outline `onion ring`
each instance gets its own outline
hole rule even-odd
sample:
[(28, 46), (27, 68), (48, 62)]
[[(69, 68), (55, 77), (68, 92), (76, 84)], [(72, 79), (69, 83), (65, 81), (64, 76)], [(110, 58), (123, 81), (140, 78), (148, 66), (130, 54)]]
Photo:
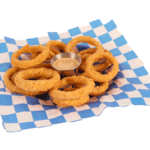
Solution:
[[(99, 64), (93, 65), (95, 71), (102, 71), (109, 67), (111, 65), (109, 61), (104, 62), (103, 64)], [(79, 66), (79, 70), (84, 71), (85, 71), (86, 66), (85, 62), (86, 64), (86, 61), (82, 61), (81, 65)]]
[(65, 48), (66, 53), (67, 52), (70, 52), (75, 53), (73, 49), (71, 48), (73, 47), (77, 45), (77, 44), (82, 42), (87, 43), (96, 47), (98, 51), (99, 50), (101, 52), (103, 52), (103, 48), (101, 44), (93, 38), (92, 38), (89, 36), (79, 36), (69, 41)]
[(58, 41), (51, 40), (50, 42), (49, 40), (48, 44), (47, 42), (45, 46), (49, 48), (49, 51), (50, 49), (53, 53), (57, 54), (62, 53), (57, 49), (53, 47), (57, 47), (64, 52), (65, 52), (65, 50), (66, 44), (62, 42)]
[(90, 55), (95, 53), (97, 49), (98, 48), (90, 48), (83, 50), (77, 53), (81, 58), (82, 60), (86, 60)]
[[(48, 47), (50, 53), (48, 59), (46, 60), (51, 60), (51, 58), (60, 53), (62, 52), (57, 49), (58, 48), (64, 52), (65, 52), (65, 48), (66, 44), (62, 42), (58, 41), (57, 41), (52, 40), (48, 42), (44, 45), (47, 47)], [(38, 56), (39, 53), (36, 53), (36, 52), (32, 54), (31, 59), (33, 59)]]
[[(79, 70), (84, 71), (85, 71), (86, 65), (86, 59), (91, 55), (89, 54), (94, 54), (96, 50), (97, 49), (89, 49), (81, 51), (81, 54), (80, 52), (78, 53), (79, 55), (82, 59), (81, 65), (79, 66)], [(99, 59), (96, 60), (98, 61), (102, 64), (98, 64), (94, 65), (94, 70), (96, 71), (100, 71), (104, 70), (110, 66), (111, 64), (109, 61), (103, 58), (99, 61)], [(105, 49), (104, 48), (104, 52), (108, 53), (112, 55), (112, 53)]]
[[(86, 59), (91, 55), (89, 54), (93, 54), (98, 50), (95, 48), (90, 48), (83, 50), (77, 53), (81, 58)], [(106, 49), (104, 49), (103, 52), (106, 52), (112, 55), (112, 53)]]
[[(88, 95), (97, 96), (98, 96), (102, 94), (108, 89), (109, 83), (108, 82), (99, 83), (102, 85), (94, 87), (93, 91), (89, 93), (91, 94)], [(64, 91), (73, 91), (77, 89), (78, 88), (84, 87), (86, 85), (84, 85), (78, 84), (80, 85), (75, 85), (75, 87), (74, 88), (70, 87), (68, 88), (64, 88)]]
[[(119, 69), (119, 65), (115, 57), (114, 58), (111, 54), (104, 52), (106, 53), (96, 53), (87, 58), (86, 62), (86, 66), (85, 71), (87, 73), (88, 77), (92, 78), (95, 81), (100, 82), (104, 82), (112, 80), (117, 74)], [(101, 73), (94, 70), (93, 64), (97, 59), (101, 59), (102, 58), (106, 58), (112, 65), (113, 63), (113, 69), (107, 74), (101, 74)]]
[[(37, 65), (30, 68), (43, 68), (41, 67), (49, 68), (53, 69), (50, 63), (44, 63)], [(60, 75), (61, 73), (61, 71), (57, 70), (54, 71), (57, 71)]]
[[(17, 51), (12, 54), (11, 60), (11, 64), (15, 67), (20, 68), (24, 68), (22, 69), (32, 67), (36, 65), (40, 64), (46, 60), (49, 54), (49, 52), (48, 48), (42, 45), (35, 46), (31, 46), (27, 44), (27, 45), (23, 47)], [(41, 52), (35, 59), (31, 60), (18, 60), (18, 57), (23, 53), (34, 53), (35, 51), (37, 52)]]
[[(48, 55), (46, 60), (44, 61), (49, 61), (51, 58), (55, 56), (55, 54), (51, 51), (49, 51), (49, 55)], [(34, 52), (33, 54), (32, 52), (31, 59), (31, 60), (36, 58), (40, 53), (38, 52)]]
[[(94, 87), (93, 91), (89, 95), (92, 95), (92, 96), (98, 96), (104, 93), (108, 89), (108, 86), (109, 86), (109, 82), (102, 82), (102, 83), (100, 83), (100, 86), (96, 86), (96, 87)], [(79, 87), (81, 87), (81, 85), (75, 85), (75, 87), (79, 88)], [(82, 86), (83, 86), (83, 85)]]
[(11, 91), (9, 92), (16, 93), (24, 95), (31, 96), (43, 94), (46, 92), (48, 91), (41, 92), (43, 91), (37, 92), (26, 91), (17, 87), (14, 83), (15, 82), (13, 82), (10, 80), (11, 76), (19, 71), (19, 69), (17, 68), (11, 68), (7, 70), (4, 76), (4, 80), (5, 86)]
[[(12, 83), (15, 84), (15, 78), (18, 73), (22, 71), (23, 70), (19, 70), (19, 71), (13, 74), (10, 79), (11, 79)], [(44, 77), (37, 77), (35, 78), (34, 79), (42, 80), (47, 78)]]
[(84, 104), (88, 102), (89, 100), (89, 95), (86, 96), (85, 96), (82, 98), (78, 99), (64, 100), (53, 99), (53, 102), (59, 106), (62, 107), (70, 107), (71, 106), (76, 107)]
[[(60, 76), (57, 71), (51, 69), (45, 68), (29, 68), (31, 69), (23, 70), (17, 74), (14, 80), (15, 80), (15, 84), (20, 88), (25, 90), (34, 91), (32, 92), (37, 91), (46, 91), (50, 89), (60, 80)], [(40, 78), (38, 77), (43, 77), (47, 79), (45, 80), (28, 80), (26, 79), (33, 78)], [(48, 79), (49, 78), (51, 79)]]
[[(93, 89), (95, 85), (94, 81), (91, 79), (86, 77), (80, 76), (73, 76), (71, 77), (66, 77), (61, 80), (58, 84), (51, 89), (49, 94), (55, 99), (67, 100), (72, 99), (79, 99), (85, 96), (86, 95), (88, 95)], [(64, 91), (60, 91), (59, 88), (61, 88), (70, 84), (79, 84), (77, 83), (84, 84), (85, 86), (85, 87), (78, 89), (72, 92), (70, 91), (68, 92)]]
[(19, 71), (15, 72), (10, 78), (12, 83), (15, 84), (15, 83), (14, 79), (16, 75), (17, 75)]

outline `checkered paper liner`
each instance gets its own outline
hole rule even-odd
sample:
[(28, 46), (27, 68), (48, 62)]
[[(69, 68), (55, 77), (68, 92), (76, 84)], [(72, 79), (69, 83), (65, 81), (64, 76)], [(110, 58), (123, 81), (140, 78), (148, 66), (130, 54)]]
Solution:
[[(117, 27), (113, 20), (103, 25), (99, 19), (89, 23), (89, 25), (80, 28), (76, 27), (69, 30), (65, 33), (58, 34), (57, 32), (48, 32), (48, 36), (38, 38), (34, 38), (23, 40), (16, 40), (11, 38), (5, 37), (0, 42), (0, 114), (2, 118), (4, 127), (6, 131), (18, 131), (31, 128), (36, 128), (60, 123), (77, 121), (86, 118), (100, 115), (103, 110), (107, 107), (115, 107), (133, 105), (150, 105), (150, 77), (143, 64), (128, 44), (126, 40), (122, 34), (117, 30)], [(8, 89), (6, 88), (3, 80), (3, 76), (8, 69), (12, 67), (10, 62), (12, 53), (16, 51), (23, 46), (27, 44), (32, 45), (36, 45), (41, 44), (45, 45), (49, 40), (56, 40), (61, 41), (67, 44), (71, 39), (81, 35), (86, 36), (90, 36), (98, 41), (102, 44), (105, 49), (109, 50), (118, 61), (119, 63), (119, 70), (118, 74), (111, 82), (109, 88), (104, 95), (95, 97), (91, 97), (90, 103), (77, 107), (62, 108), (57, 106), (53, 104), (51, 98), (46, 94), (35, 97), (24, 96), (24, 95), (10, 93)], [(79, 51), (88, 47), (88, 44), (83, 43), (76, 46)], [(22, 55), (20, 59), (24, 59), (25, 55)]]

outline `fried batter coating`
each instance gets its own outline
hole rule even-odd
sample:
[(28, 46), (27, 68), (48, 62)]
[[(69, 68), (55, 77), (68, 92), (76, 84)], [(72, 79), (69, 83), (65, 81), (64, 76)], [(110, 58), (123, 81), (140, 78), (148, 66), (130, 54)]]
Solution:
[(9, 92), (16, 93), (29, 96), (38, 95), (42, 94), (48, 92), (46, 91), (32, 92), (28, 90), (25, 90), (21, 89), (14, 84), (14, 83), (15, 82), (10, 80), (11, 76), (12, 76), (20, 70), (17, 68), (11, 68), (7, 70), (4, 76), (4, 80), (5, 86), (11, 91)]
[(88, 102), (89, 100), (89, 95), (86, 96), (85, 96), (82, 98), (78, 99), (64, 100), (53, 99), (53, 102), (59, 106), (62, 107), (72, 107), (70, 106), (76, 107), (84, 104)]
[[(115, 57), (114, 57), (110, 54), (105, 52), (103, 53), (97, 53), (93, 54), (89, 57), (87, 58), (86, 62), (86, 66), (85, 71), (89, 78), (91, 78), (95, 81), (100, 82), (104, 82), (112, 80), (117, 74), (119, 69), (119, 65)], [(101, 59), (102, 58), (106, 58), (112, 65), (113, 63), (113, 67), (111, 71), (109, 72), (107, 73), (109, 74), (101, 74), (101, 73), (94, 70), (93, 64), (97, 59)]]
[[(71, 77), (66, 77), (61, 80), (60, 79), (60, 83), (59, 81), (58, 84), (54, 86), (55, 87), (51, 89), (49, 94), (55, 99), (67, 100), (72, 99), (79, 99), (85, 96), (86, 95), (88, 95), (93, 89), (95, 85), (94, 81), (92, 79), (82, 76), (73, 76)], [(59, 90), (59, 88), (61, 88), (68, 85), (73, 84), (71, 85), (76, 84), (80, 84), (78, 83), (82, 84), (86, 85), (85, 86), (81, 88), (74, 91), (67, 91), (69, 92)]]
[[(29, 69), (23, 70), (17, 74), (14, 80), (16, 85), (20, 88), (25, 90), (34, 91), (32, 92), (37, 91), (46, 91), (52, 88), (56, 84), (57, 84), (59, 80), (60, 82), (60, 76), (58, 72), (52, 69), (44, 68), (31, 68)], [(29, 80), (27, 79), (34, 78), (41, 78), (39, 77), (43, 77), (46, 79), (38, 80)]]
[[(35, 46), (31, 46), (27, 44), (27, 45), (23, 47), (17, 51), (12, 54), (11, 60), (11, 64), (15, 67), (23, 69), (35, 66), (35, 65), (39, 65), (40, 64), (46, 60), (49, 54), (49, 52), (48, 48), (42, 45)], [(18, 58), (21, 54), (26, 53), (33, 53), (35, 52), (39, 52), (40, 54), (35, 58), (31, 60), (18, 60)]]

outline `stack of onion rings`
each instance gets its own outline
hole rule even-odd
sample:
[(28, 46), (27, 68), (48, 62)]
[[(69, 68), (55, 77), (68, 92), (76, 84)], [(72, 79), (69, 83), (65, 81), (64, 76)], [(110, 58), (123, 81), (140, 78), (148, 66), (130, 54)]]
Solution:
[[(60, 80), (60, 76), (58, 72), (58, 71), (53, 70), (51, 64), (49, 63), (42, 63), (48, 58), (49, 54), (49, 49), (45, 46), (41, 45), (35, 46), (31, 46), (27, 44), (28, 45), (26, 45), (14, 53), (13, 53), (11, 58), (11, 62), (14, 68), (11, 68), (7, 70), (4, 76), (4, 81), (6, 88), (7, 88), (11, 91), (9, 92), (16, 93), (31, 96), (39, 95), (47, 92)], [(31, 60), (18, 60), (18, 58), (21, 54), (26, 53), (26, 54), (30, 53), (32, 54), (36, 52), (40, 54), (33, 59)], [(26, 80), (30, 78), (33, 78), (38, 80)]]
[[(47, 93), (52, 97), (54, 103), (61, 107), (68, 107), (72, 106), (76, 107), (89, 102), (89, 95), (94, 96), (98, 96), (104, 93), (108, 89), (109, 85), (109, 81), (113, 79), (117, 74), (119, 69), (119, 65), (116, 59), (108, 50), (104, 49), (100, 43), (94, 39), (88, 36), (79, 36), (69, 41), (67, 45), (62, 42), (52, 40), (47, 42), (45, 46), (41, 45), (33, 46), (27, 45), (23, 47), (16, 52), (12, 54), (11, 62), (13, 67), (16, 67), (11, 69), (7, 70), (4, 76), (4, 82), (6, 87), (13, 93), (17, 93), (30, 96), (33, 96), (45, 93)], [(82, 61), (81, 65), (79, 66), (79, 70), (84, 71), (79, 76), (65, 77), (60, 80), (60, 75), (68, 76), (65, 72), (63, 74), (59, 71), (53, 69), (50, 63), (46, 63), (47, 59), (49, 61), (53, 57), (58, 54), (62, 52), (70, 52), (75, 53), (74, 49), (77, 44), (82, 42), (90, 44), (96, 48), (89, 48), (76, 53), (81, 57)], [(18, 60), (18, 57), (24, 53), (31, 53), (31, 60)], [(112, 69), (106, 74), (102, 74), (103, 70), (108, 70), (112, 65)], [(95, 82), (99, 82), (100, 85), (95, 87)], [(95, 62), (99, 62), (100, 64), (93, 65)], [(31, 77), (37, 80), (30, 80)], [(65, 87), (69, 85), (71, 87)], [(64, 90), (60, 90), (61, 87)]]
[[(66, 77), (59, 81), (61, 82), (57, 83), (50, 91), (50, 95), (55, 99), (62, 99), (66, 100), (71, 99), (78, 99), (83, 97), (89, 94), (93, 89), (95, 85), (94, 81), (92, 79), (82, 76), (74, 76), (70, 77)], [(82, 83), (86, 85), (83, 88), (75, 90), (74, 92), (68, 92), (59, 90), (59, 88), (61, 88), (68, 85), (73, 84), (78, 84), (78, 83), (82, 84)]]
[[(81, 76), (72, 76), (74, 77), (69, 77), (63, 78), (55, 87), (51, 89), (49, 94), (53, 97), (53, 102), (62, 107), (77, 106), (79, 106), (88, 102), (89, 100), (89, 93), (93, 90), (95, 83), (91, 79)], [(74, 84), (78, 84), (79, 81), (84, 84), (85, 84), (85, 86), (81, 88), (77, 89), (77, 88), (73, 91), (62, 91), (58, 89), (68, 85)]]

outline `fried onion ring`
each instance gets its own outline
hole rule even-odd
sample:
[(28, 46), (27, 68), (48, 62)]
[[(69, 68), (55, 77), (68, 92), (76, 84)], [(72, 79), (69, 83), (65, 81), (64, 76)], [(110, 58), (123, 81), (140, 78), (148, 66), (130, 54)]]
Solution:
[(53, 47), (56, 47), (63, 51), (64, 53), (65, 51), (66, 44), (62, 42), (53, 40), (49, 41), (48, 44), (47, 42), (45, 46), (49, 48), (49, 51), (50, 49), (53, 53), (57, 54), (62, 53), (57, 49)]
[[(119, 65), (115, 57), (114, 58), (111, 54), (107, 53), (96, 53), (87, 58), (86, 62), (86, 66), (85, 71), (87, 73), (88, 77), (92, 78), (95, 81), (100, 82), (104, 82), (112, 80), (117, 74), (119, 69)], [(107, 73), (109, 74), (101, 74), (101, 73), (94, 70), (93, 63), (98, 59), (102, 59), (100, 58), (104, 58), (107, 59), (112, 65), (113, 63), (113, 67), (111, 71), (109, 72)]]
[[(93, 91), (89, 93), (91, 94), (88, 95), (97, 96), (98, 96), (102, 94), (108, 89), (109, 83), (108, 82), (104, 82), (99, 84), (101, 85), (99, 86), (94, 87)], [(79, 84), (77, 86), (76, 84), (74, 88), (70, 87), (68, 88), (64, 88), (64, 91), (73, 91), (77, 89), (78, 88), (84, 87), (86, 85), (81, 84), (83, 85)]]
[(98, 51), (99, 50), (101, 52), (103, 52), (103, 48), (101, 44), (93, 38), (92, 38), (89, 36), (79, 36), (69, 41), (65, 48), (66, 53), (67, 52), (70, 52), (75, 53), (73, 49), (71, 48), (77, 45), (79, 43), (84, 42), (82, 43), (87, 43), (96, 47)]
[(81, 58), (82, 60), (86, 60), (90, 55), (95, 53), (97, 49), (98, 48), (90, 48), (83, 50), (77, 53)]
[[(23, 70), (21, 70), (17, 72), (12, 75), (10, 79), (11, 79), (12, 83), (15, 84), (15, 78), (17, 74), (21, 71)], [(47, 78), (44, 77), (38, 77), (33, 79), (37, 79), (42, 80)]]
[[(45, 44), (46, 47), (48, 47), (50, 53), (48, 59), (46, 60), (51, 60), (51, 58), (60, 53), (62, 52), (57, 49), (59, 49), (63, 51), (64, 52), (65, 52), (65, 48), (66, 44), (62, 42), (53, 40), (50, 41)], [(36, 52), (32, 54), (31, 59), (33, 59), (37, 57), (39, 53), (36, 53)]]
[[(60, 80), (60, 76), (57, 71), (51, 69), (45, 68), (29, 68), (31, 69), (23, 70), (17, 74), (14, 80), (16, 85), (20, 88), (25, 90), (34, 91), (32, 92), (37, 91), (46, 91), (50, 89)], [(41, 78), (39, 77), (43, 77), (46, 79), (40, 80), (29, 80), (27, 79), (34, 78)]]
[[(101, 85), (99, 86), (94, 87), (93, 91), (88, 95), (94, 96), (98, 96), (102, 94), (107, 90), (109, 86), (109, 82), (104, 82), (99, 84)], [(78, 88), (84, 86), (82, 85), (76, 85), (74, 86)]]
[[(23, 47), (17, 51), (12, 54), (11, 60), (11, 64), (15, 67), (24, 69), (25, 68), (33, 67), (34, 66), (40, 64), (46, 60), (49, 54), (49, 52), (48, 48), (42, 45), (35, 46), (31, 46), (27, 44), (27, 45)], [(18, 60), (18, 58), (21, 54), (26, 53), (34, 53), (36, 50), (36, 52), (40, 52), (40, 53), (35, 59), (31, 60)]]
[(72, 107), (70, 106), (76, 107), (84, 104), (88, 102), (89, 100), (89, 95), (86, 96), (85, 96), (82, 98), (78, 99), (64, 100), (53, 99), (53, 102), (59, 106), (62, 107)]
[(19, 88), (13, 83), (15, 82), (10, 80), (11, 76), (14, 76), (12, 75), (16, 73), (20, 70), (17, 68), (11, 68), (7, 70), (4, 76), (4, 80), (5, 86), (11, 91), (9, 92), (16, 93), (29, 96), (37, 95), (44, 94), (46, 92), (48, 91), (41, 92), (43, 91), (35, 92), (27, 91)]
[[(52, 70), (52, 67), (50, 63), (44, 63), (37, 65), (30, 68), (40, 68), (44, 67), (47, 68), (51, 68)], [(60, 75), (61, 73), (61, 71), (57, 70), (56, 70)]]
[[(83, 50), (78, 53), (77, 53), (81, 58), (86, 59), (92, 54), (93, 54), (98, 50), (95, 48), (90, 48)], [(106, 49), (104, 49), (103, 52), (106, 52), (112, 55), (112, 53)]]
[[(52, 58), (53, 56), (54, 58), (55, 54), (53, 52), (49, 51), (49, 54), (46, 60), (44, 61), (50, 61)], [(32, 52), (31, 59), (31, 60), (36, 58), (40, 53), (38, 53), (34, 52), (33, 54)]]
[[(109, 67), (111, 65), (109, 61), (104, 62), (103, 64), (99, 64), (93, 65), (95, 71), (102, 71)], [(83, 61), (79, 67), (79, 70), (84, 71), (85, 71), (86, 66), (85, 62), (86, 64), (86, 61)]]
[[(55, 99), (67, 100), (72, 99), (79, 99), (85, 96), (86, 95), (88, 95), (93, 89), (95, 85), (94, 81), (91, 79), (86, 77), (80, 76), (73, 76), (71, 77), (66, 77), (61, 80), (59, 81), (61, 82), (57, 83), (57, 85), (53, 86), (55, 87), (50, 90), (50, 95)], [(58, 89), (68, 85), (73, 84), (79, 84), (77, 83), (84, 84), (85, 86), (72, 92), (72, 91), (67, 92), (65, 91), (61, 91)]]
[[(81, 51), (81, 54), (80, 52), (78, 53), (79, 55), (82, 59), (81, 65), (79, 66), (79, 70), (84, 71), (85, 71), (86, 65), (86, 59), (91, 55), (89, 54), (94, 54), (96, 51), (96, 49), (89, 49)], [(94, 65), (94, 70), (96, 71), (100, 71), (104, 70), (110, 66), (111, 64), (109, 61), (104, 58), (100, 59), (102, 60), (97, 59), (98, 62), (99, 60), (100, 64), (98, 64)], [(104, 52), (108, 53), (112, 55), (112, 53), (105, 49), (104, 48)]]
[[(49, 51), (49, 55), (48, 55), (46, 60), (44, 61), (49, 61), (51, 58), (55, 56), (55, 54), (51, 51)], [(41, 52), (34, 52), (33, 54), (32, 52), (31, 59), (31, 60), (36, 58), (40, 53)]]

